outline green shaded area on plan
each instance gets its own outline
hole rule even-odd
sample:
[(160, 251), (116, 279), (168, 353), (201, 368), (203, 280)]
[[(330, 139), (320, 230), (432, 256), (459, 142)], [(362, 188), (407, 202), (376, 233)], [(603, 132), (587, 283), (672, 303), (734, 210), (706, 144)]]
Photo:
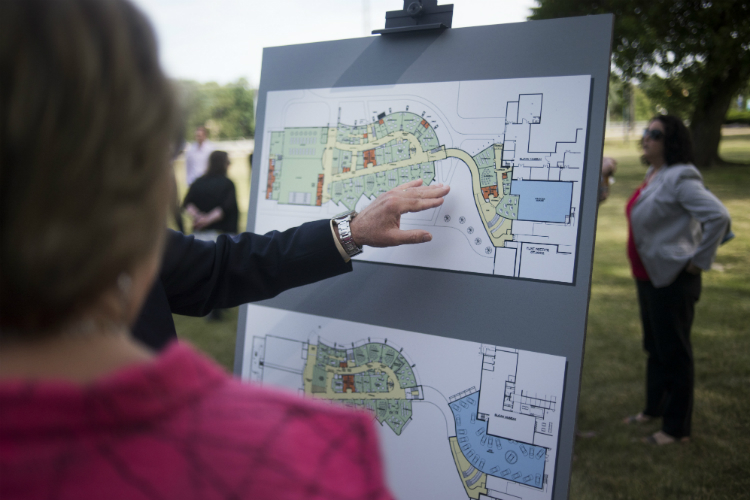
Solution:
[(404, 113), (402, 120), (402, 130), (403, 130), (409, 133), (414, 134), (418, 126), (422, 123), (422, 118), (415, 114), (411, 113)]
[(364, 137), (367, 133), (367, 125), (355, 126), (348, 125), (339, 123), (337, 127), (337, 142), (355, 145), (364, 144), (368, 141)]
[(318, 362), (323, 365), (334, 366), (338, 366), (338, 362), (347, 360), (347, 350), (338, 348), (331, 347), (325, 344), (321, 343), (318, 346)]
[(331, 184), (331, 191), (330, 195), (333, 202), (343, 204), (350, 210), (354, 209), (357, 202), (362, 194), (369, 198), (376, 197), (401, 184), (421, 178), (424, 185), (429, 185), (435, 179), (435, 172), (434, 161), (421, 164), (416, 164), (409, 167), (402, 167), (397, 169), (360, 176), (344, 181), (336, 181)]
[(495, 146), (493, 145), (473, 156), (479, 171), (480, 179), (480, 186), (482, 187), (497, 186), (497, 177), (495, 161)]
[(372, 126), (372, 129), (374, 132), (376, 139), (380, 139), (388, 135), (389, 132), (387, 127), (384, 123), (380, 123), (380, 121), (377, 121), (379, 122), (375, 122)]
[(353, 209), (360, 197), (365, 192), (365, 179), (361, 176), (342, 181), (338, 181), (331, 184), (331, 198), (333, 202), (344, 204), (349, 210)]
[(326, 387), (327, 373), (324, 367), (316, 366), (313, 368), (312, 391), (313, 394), (320, 393), (326, 393), (327, 391)]
[(412, 401), (423, 399), (422, 387), (416, 385), (416, 378), (412, 368), (402, 353), (386, 343), (378, 342), (370, 342), (345, 349), (329, 346), (319, 341), (317, 345), (308, 345), (307, 351), (308, 357), (303, 377), (306, 392), (318, 398), (331, 400), (350, 407), (369, 410), (380, 424), (388, 425), (398, 436), (412, 417)]
[(318, 201), (317, 197), (320, 180), (320, 176), (324, 174), (322, 158), (328, 139), (329, 127), (309, 127), (307, 128), (288, 128), (281, 132), (272, 132), (269, 157), (269, 188), (266, 195), (266, 199), (272, 199), (284, 204), (315, 206)]
[(376, 404), (376, 409), (375, 416), (379, 423), (385, 423), (393, 430), (396, 435), (400, 435), (403, 428), (411, 418), (412, 414), (412, 401), (404, 400), (378, 400)]
[(375, 123), (374, 128), (377, 138), (379, 139), (391, 133), (403, 131), (416, 136), (425, 151), (429, 151), (439, 147), (439, 142), (433, 129), (424, 118), (410, 112), (405, 111), (391, 113)]
[(348, 151), (344, 151), (334, 148), (332, 151), (332, 173), (342, 173), (350, 170), (352, 165), (352, 152)]
[(398, 370), (394, 370), (398, 378), (400, 386), (405, 388), (412, 387), (416, 386), (416, 379), (413, 371), (409, 365), (406, 363)]
[(312, 375), (312, 393), (327, 393), (327, 367), (334, 368), (340, 366), (341, 362), (346, 362), (347, 356), (346, 350), (333, 348), (324, 344), (319, 344)]
[(406, 111), (387, 114), (381, 113), (373, 123), (358, 125), (338, 124), (336, 128), (320, 127), (297, 127), (271, 133), (268, 179), (265, 198), (283, 204), (311, 206), (321, 206), (330, 201), (353, 210), (362, 196), (375, 197), (403, 183), (421, 178), (426, 186), (435, 179), (435, 161), (445, 157), (432, 126), (422, 117)]
[(424, 129), (421, 127), (417, 127), (414, 135), (418, 137), (423, 150), (430, 151), (439, 147), (439, 142), (436, 135), (434, 131), (431, 127)]
[(508, 219), (517, 220), (519, 195), (505, 195), (500, 201), (496, 208), (496, 213), (501, 217)]
[(407, 140), (395, 139), (383, 145), (375, 148), (376, 165), (380, 165), (388, 163), (392, 163), (398, 161), (407, 160), (410, 158), (409, 143)]
[(364, 410), (370, 412), (379, 423), (388, 425), (396, 435), (400, 435), (403, 429), (412, 416), (412, 401), (406, 400), (348, 400), (343, 404), (347, 407), (354, 409)]
[(407, 388), (416, 386), (416, 379), (413, 371), (406, 359), (402, 354), (386, 344), (376, 343), (369, 343), (353, 349), (353, 357), (356, 364), (360, 365), (374, 362), (381, 363), (391, 368), (396, 374), (399, 380), (401, 387)]

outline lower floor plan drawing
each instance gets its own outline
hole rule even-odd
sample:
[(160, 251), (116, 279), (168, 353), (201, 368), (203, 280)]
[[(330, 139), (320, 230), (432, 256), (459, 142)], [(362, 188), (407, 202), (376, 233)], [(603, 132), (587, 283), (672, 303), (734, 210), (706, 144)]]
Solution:
[[(303, 396), (370, 412), (379, 426), (388, 480), (397, 498), (468, 498), (477, 500), (548, 499), (552, 497), (566, 362), (563, 357), (327, 318), (249, 304), (242, 367), (242, 379), (295, 391)], [(502, 331), (495, 336), (502, 340)]]

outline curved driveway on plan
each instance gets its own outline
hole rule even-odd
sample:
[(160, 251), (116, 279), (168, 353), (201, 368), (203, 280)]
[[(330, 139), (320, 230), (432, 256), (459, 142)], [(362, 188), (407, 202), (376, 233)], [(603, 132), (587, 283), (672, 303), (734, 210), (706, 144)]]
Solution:
[(446, 149), (446, 153), (447, 157), (451, 157), (459, 159), (467, 165), (471, 173), (472, 181), (472, 186), (475, 203), (479, 212), (488, 235), (497, 247), (500, 242), (500, 238), (495, 237), (492, 232), (489, 223), (496, 215), (495, 207), (490, 203), (485, 200), (481, 190), (479, 169), (473, 157), (464, 151), (459, 149), (451, 148), (453, 149)]

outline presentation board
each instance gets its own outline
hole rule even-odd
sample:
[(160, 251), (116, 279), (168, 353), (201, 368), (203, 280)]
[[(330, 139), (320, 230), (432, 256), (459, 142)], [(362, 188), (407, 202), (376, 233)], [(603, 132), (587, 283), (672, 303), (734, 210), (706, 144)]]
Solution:
[(590, 286), (608, 82), (613, 16), (591, 17), (413, 33), (265, 49), (258, 100), (255, 149), (248, 230), (261, 233), (284, 229), (366, 206), (380, 194), (409, 180), (449, 184), (451, 191), (442, 207), (402, 217), (402, 227), (427, 229), (434, 235), (430, 243), (386, 249), (365, 248), (351, 273), (286, 292), (275, 298), (241, 308), (234, 370), (241, 378), (283, 388), (310, 397), (370, 411), (380, 430), (388, 480), (397, 498), (556, 499), (567, 498)]

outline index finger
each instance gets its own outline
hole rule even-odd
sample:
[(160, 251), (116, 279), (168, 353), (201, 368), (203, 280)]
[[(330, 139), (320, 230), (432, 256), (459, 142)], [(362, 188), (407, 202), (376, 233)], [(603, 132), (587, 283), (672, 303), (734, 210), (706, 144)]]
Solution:
[(400, 214), (409, 213), (413, 213), (422, 211), (442, 205), (444, 201), (443, 197), (425, 198), (419, 198), (413, 197), (411, 198), (401, 198), (397, 206), (397, 209)]
[(391, 190), (393, 191), (402, 192), (408, 190), (406, 189), (418, 187), (423, 183), (423, 180), (420, 178), (405, 183), (398, 186), (397, 186)]
[(404, 197), (430, 198), (441, 197), (447, 195), (450, 190), (450, 186), (439, 184), (438, 185), (422, 186), (411, 189), (404, 193)]

